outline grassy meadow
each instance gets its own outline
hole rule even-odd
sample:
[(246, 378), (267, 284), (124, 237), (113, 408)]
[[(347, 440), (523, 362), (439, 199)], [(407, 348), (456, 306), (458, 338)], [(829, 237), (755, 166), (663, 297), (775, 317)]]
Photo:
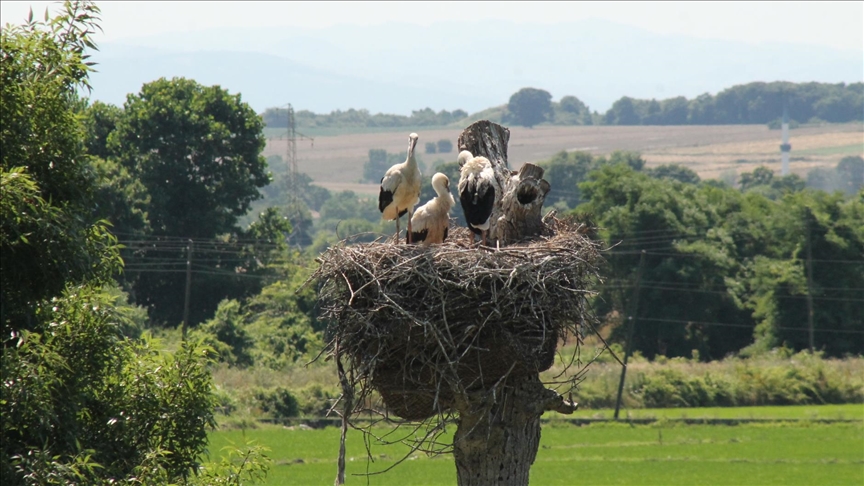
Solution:
[[(654, 423), (642, 425), (610, 421), (576, 424), (560, 419), (544, 420), (539, 451), (531, 472), (531, 483), (539, 485), (575, 484), (596, 485), (633, 484), (660, 485), (795, 485), (860, 485), (864, 479), (864, 404), (846, 405), (730, 408), (725, 409), (643, 410), (641, 414), (659, 417)], [(214, 431), (210, 437), (211, 458), (218, 457), (220, 448), (229, 444), (239, 445), (251, 440), (270, 449), (267, 456), (273, 461), (265, 485), (300, 485), (331, 484), (335, 477), (339, 438), (338, 427), (315, 429), (266, 425), (254, 429)], [(369, 461), (362, 433), (351, 429), (346, 442), (346, 483), (378, 485), (446, 485), (455, 483), (455, 466), (450, 455), (429, 456), (423, 453), (411, 453), (407, 446), (398, 443), (386, 445), (371, 442)], [(775, 420), (769, 422), (739, 423), (735, 425), (689, 425), (675, 419), (683, 415), (694, 417), (762, 418)], [(455, 429), (451, 427), (442, 439), (447, 443)], [(597, 412), (609, 417), (611, 410)], [(828, 423), (813, 419), (840, 420)], [(391, 437), (399, 438), (401, 429)], [(401, 436), (411, 435), (407, 428)]]

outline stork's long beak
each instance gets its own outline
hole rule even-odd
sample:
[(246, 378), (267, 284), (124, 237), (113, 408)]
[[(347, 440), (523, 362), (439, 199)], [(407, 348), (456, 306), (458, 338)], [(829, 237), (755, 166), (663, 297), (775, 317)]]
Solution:
[(412, 133), (409, 137), (409, 153), (413, 153), (419, 137), (416, 133)]

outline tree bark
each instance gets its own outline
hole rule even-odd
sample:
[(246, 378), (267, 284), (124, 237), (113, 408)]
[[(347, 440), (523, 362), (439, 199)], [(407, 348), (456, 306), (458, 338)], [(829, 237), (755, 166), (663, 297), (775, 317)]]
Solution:
[(454, 454), (457, 471), (457, 482), (459, 486), (516, 485), (528, 485), (530, 468), (534, 461), (539, 447), (540, 433), (540, 418), (545, 410), (555, 410), (569, 415), (576, 409), (576, 405), (564, 400), (560, 395), (542, 386), (537, 373), (529, 376), (511, 377), (497, 390), (484, 390), (470, 393), (456, 402), (459, 418), (454, 440)]
[(507, 156), (507, 146), (510, 134), (509, 129), (486, 120), (481, 120), (464, 129), (457, 142), (460, 151), (467, 150), (473, 155), (486, 157), (492, 165), (498, 184), (503, 190), (496, 193), (495, 203), (490, 221), (490, 228), (488, 234), (489, 240), (503, 246), (542, 234), (544, 227), (541, 217), (542, 206), (550, 189), (549, 183), (542, 179), (544, 171), (541, 167), (527, 163), (517, 172), (510, 171)]

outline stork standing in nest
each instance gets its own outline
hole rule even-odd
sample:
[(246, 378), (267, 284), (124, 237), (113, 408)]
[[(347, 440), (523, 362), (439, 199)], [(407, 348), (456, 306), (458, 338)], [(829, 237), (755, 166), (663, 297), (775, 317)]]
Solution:
[(485, 157), (480, 156), (475, 157), (468, 151), (461, 151), (457, 159), (460, 167), (460, 180), (458, 186), (459, 198), (471, 233), (471, 244), (474, 244), (474, 234), (480, 234), (483, 247), (487, 244), (487, 233), (490, 227), (490, 221), (496, 198), (496, 192), (501, 191), (490, 161)]
[(413, 153), (419, 137), (416, 133), (410, 133), (409, 138), (409, 146), (406, 161), (402, 163), (393, 165), (385, 174), (381, 181), (379, 197), (379, 209), (384, 220), (396, 220), (396, 237), (398, 242), (400, 217), (407, 213), (408, 219), (407, 239), (410, 244), (412, 240), (411, 234), (412, 228), (411, 220), (414, 212), (414, 207), (419, 201), (421, 181), (421, 175)]
[(410, 239), (408, 243), (418, 243), (424, 246), (443, 243), (448, 234), (449, 224), (449, 212), (456, 203), (450, 191), (450, 180), (444, 173), (436, 173), (432, 178), (432, 187), (438, 195), (416, 210), (411, 220), (414, 230), (409, 230)]

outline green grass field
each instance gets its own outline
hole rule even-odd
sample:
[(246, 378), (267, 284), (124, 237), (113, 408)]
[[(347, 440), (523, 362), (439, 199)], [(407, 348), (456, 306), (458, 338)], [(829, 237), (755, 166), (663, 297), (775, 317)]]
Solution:
[[(563, 420), (548, 420), (543, 425), (540, 449), (531, 473), (531, 483), (537, 485), (577, 484), (586, 485), (640, 484), (651, 485), (793, 485), (859, 485), (864, 484), (864, 405), (856, 405), (695, 409), (638, 410), (640, 416), (661, 418), (651, 425), (631, 425), (625, 422), (598, 422), (587, 425), (573, 425)], [(210, 435), (210, 448), (214, 460), (222, 447), (231, 443), (239, 445), (250, 439), (270, 449), (268, 455), (273, 461), (267, 480), (268, 485), (308, 485), (331, 484), (335, 477), (339, 438), (338, 427), (307, 430), (269, 426), (256, 429), (217, 431)], [(392, 466), (408, 452), (407, 446), (371, 444), (373, 462), (368, 461), (362, 434), (351, 430), (347, 442), (346, 484), (395, 485), (446, 485), (455, 483), (455, 468), (451, 455), (429, 457), (417, 452), (388, 472), (367, 477), (362, 474), (382, 471)], [(686, 425), (673, 419), (683, 417), (776, 419), (776, 422), (730, 425)], [(812, 419), (855, 420), (851, 422), (821, 423)]]

